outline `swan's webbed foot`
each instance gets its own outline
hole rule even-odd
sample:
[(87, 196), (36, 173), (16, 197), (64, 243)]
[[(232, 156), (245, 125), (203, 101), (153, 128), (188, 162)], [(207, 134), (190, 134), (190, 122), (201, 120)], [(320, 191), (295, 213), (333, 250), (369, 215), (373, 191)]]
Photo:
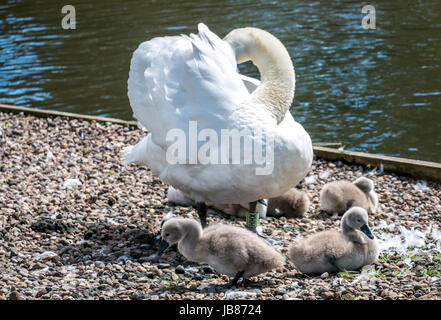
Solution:
[(205, 203), (203, 202), (198, 202), (196, 205), (198, 216), (199, 216), (202, 227), (203, 228), (205, 228), (207, 224), (206, 222), (207, 212), (207, 207)]
[(232, 288), (243, 275), (245, 271), (240, 271), (238, 272), (237, 272), (233, 279), (224, 286), (228, 289)]

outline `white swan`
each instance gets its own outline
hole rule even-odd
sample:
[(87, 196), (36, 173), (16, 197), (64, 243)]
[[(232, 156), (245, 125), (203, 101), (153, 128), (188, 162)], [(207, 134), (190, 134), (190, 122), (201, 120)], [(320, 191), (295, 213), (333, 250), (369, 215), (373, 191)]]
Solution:
[[(281, 195), (299, 182), (306, 174), (311, 166), (313, 154), (311, 139), (302, 126), (294, 120), (289, 111), (294, 95), (295, 81), (294, 69), (289, 54), (281, 42), (268, 32), (255, 28), (244, 28), (231, 31), (223, 40), (209, 30), (204, 24), (200, 23), (197, 34), (155, 38), (140, 44), (132, 57), (128, 82), (128, 95), (134, 115), (149, 132), (136, 146), (123, 149), (123, 164), (134, 162), (146, 165), (163, 181), (180, 190), (200, 204), (198, 212), (201, 218), (201, 223), (205, 221), (206, 207), (204, 202), (224, 203), (229, 204), (249, 202), (254, 209), (256, 200)], [(179, 128), (188, 138), (190, 134), (190, 121), (197, 121), (197, 129), (211, 129), (220, 137), (224, 129), (248, 130), (248, 137), (265, 150), (267, 155), (273, 154), (273, 161), (267, 159), (263, 165), (257, 163), (245, 164), (242, 152), (239, 164), (231, 164), (231, 155), (227, 164), (192, 162), (191, 155), (185, 154), (185, 163), (170, 163), (167, 159), (167, 153), (176, 141), (167, 141), (167, 133)], [(250, 60), (258, 67), (261, 77), (261, 81), (242, 76), (237, 72), (237, 63), (242, 63)], [(273, 168), (269, 174), (256, 174), (256, 169), (267, 166)], [(197, 144), (197, 150), (208, 142), (200, 140)], [(220, 144), (215, 151), (220, 155), (222, 150)], [(273, 144), (268, 137), (274, 137)], [(260, 137), (256, 132), (264, 132)]]

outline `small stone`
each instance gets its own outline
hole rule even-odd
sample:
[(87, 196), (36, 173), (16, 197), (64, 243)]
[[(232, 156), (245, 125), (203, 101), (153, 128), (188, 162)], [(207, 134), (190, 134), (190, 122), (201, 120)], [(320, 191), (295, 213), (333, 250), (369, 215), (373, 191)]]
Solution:
[(285, 289), (281, 288), (277, 290), (277, 294), (282, 295), (286, 294), (287, 293)]
[(329, 273), (327, 272), (323, 272), (325, 273), (322, 273), (320, 277), (323, 279), (328, 278), (329, 277)]
[(391, 290), (389, 290), (388, 295), (388, 297), (392, 299), (396, 299), (398, 296), (398, 294)]
[(325, 292), (321, 292), (321, 294), (320, 294), (322, 298), (326, 300), (334, 298), (334, 293), (330, 291), (323, 291)]
[(8, 299), (11, 300), (23, 300), (22, 296), (16, 291), (12, 291), (9, 296)]
[(216, 272), (211, 268), (211, 267), (207, 265), (208, 266), (203, 266), (200, 268), (200, 272), (206, 274), (212, 274)]
[(142, 266), (140, 265), (138, 266), (137, 267), (137, 271), (144, 273), (148, 271)]
[(179, 280), (179, 276), (174, 272), (172, 272), (171, 274), (171, 278), (174, 282), (175, 281)]
[(40, 297), (47, 293), (47, 290), (44, 288), (43, 288), (39, 290), (38, 291), (36, 295), (36, 297)]
[(185, 270), (183, 266), (181, 265), (180, 265), (176, 267), (175, 270), (176, 274), (184, 274), (185, 272)]

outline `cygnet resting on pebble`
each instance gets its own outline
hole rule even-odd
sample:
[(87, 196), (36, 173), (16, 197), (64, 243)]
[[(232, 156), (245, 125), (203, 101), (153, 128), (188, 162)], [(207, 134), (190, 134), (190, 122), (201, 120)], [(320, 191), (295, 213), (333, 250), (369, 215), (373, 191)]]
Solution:
[(335, 213), (342, 214), (352, 207), (355, 206), (361, 207), (368, 211), (369, 215), (375, 213), (378, 205), (378, 197), (374, 190), (374, 184), (371, 179), (364, 177), (360, 177), (352, 183), (348, 181), (337, 181), (331, 182), (325, 185), (320, 193), (320, 199), (321, 209), (329, 213)]
[(292, 188), (282, 195), (278, 197), (270, 198), (268, 201), (267, 215), (277, 217), (284, 216), (288, 218), (302, 217), (308, 209), (310, 202), (308, 197), (306, 193), (296, 189), (297, 188)]
[(368, 215), (365, 209), (358, 207), (352, 207), (343, 215), (341, 223), (341, 230), (332, 230), (320, 232), (310, 236), (297, 244), (292, 244), (289, 249), (289, 257), (298, 270), (303, 273), (312, 274), (321, 274), (325, 272), (332, 272), (350, 270), (356, 270), (366, 265), (371, 264), (378, 258), (379, 250), (378, 244), (371, 231), (368, 226)]
[(276, 250), (254, 233), (246, 229), (222, 224), (211, 225), (203, 230), (201, 226), (195, 219), (171, 218), (164, 222), (161, 232), (162, 241), (159, 249), (157, 255), (161, 255), (167, 247), (174, 244), (178, 244), (178, 250), (188, 260), (202, 264), (208, 264), (220, 273), (235, 277), (227, 284), (227, 288), (232, 288), (241, 277), (245, 279), (271, 270), (280, 268), (284, 266), (285, 260), (283, 256)]

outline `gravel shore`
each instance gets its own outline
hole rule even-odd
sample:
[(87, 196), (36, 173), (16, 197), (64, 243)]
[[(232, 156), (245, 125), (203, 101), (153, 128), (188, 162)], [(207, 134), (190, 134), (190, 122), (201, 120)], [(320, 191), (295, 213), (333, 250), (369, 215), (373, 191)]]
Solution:
[[(161, 219), (172, 209), (177, 216), (198, 217), (193, 208), (173, 207), (167, 202), (167, 186), (153, 176), (148, 168), (133, 165), (122, 167), (119, 154), (123, 147), (134, 144), (146, 133), (137, 128), (110, 123), (103, 123), (64, 118), (42, 118), (21, 114), (0, 113), (0, 299), (270, 299), (441, 299), (441, 187), (439, 183), (423, 182), (383, 171), (378, 168), (364, 168), (316, 159), (302, 189), (308, 193), (311, 204), (305, 217), (299, 219), (269, 218), (260, 221), (264, 234), (276, 240), (275, 245), (286, 255), (289, 243), (321, 230), (339, 227), (341, 218), (319, 213), (319, 193), (324, 183), (345, 179), (352, 181), (363, 174), (374, 181), (380, 204), (378, 212), (369, 218), (374, 233), (381, 241), (382, 254), (377, 262), (357, 272), (321, 275), (316, 277), (303, 276), (288, 262), (284, 269), (250, 279), (250, 285), (227, 290), (217, 285), (225, 283), (228, 279), (207, 267), (188, 262), (176, 250), (168, 250), (158, 262), (152, 262), (149, 258), (156, 252)], [(212, 211), (208, 217), (208, 224), (220, 222), (243, 226), (245, 220), (226, 217)]]

